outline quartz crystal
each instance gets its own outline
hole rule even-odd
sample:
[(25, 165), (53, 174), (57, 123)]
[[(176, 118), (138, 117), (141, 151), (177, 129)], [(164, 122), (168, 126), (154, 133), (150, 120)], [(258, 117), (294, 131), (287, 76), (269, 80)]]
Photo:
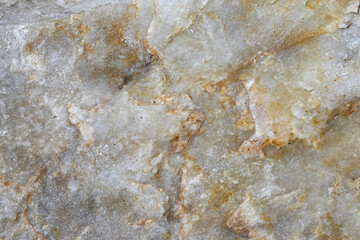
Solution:
[(290, 239), (360, 239), (360, 113), (358, 109), (360, 93), (360, 29), (359, 0), (26, 0), (0, 0), (0, 239), (166, 239), (192, 240), (211, 239), (275, 240)]

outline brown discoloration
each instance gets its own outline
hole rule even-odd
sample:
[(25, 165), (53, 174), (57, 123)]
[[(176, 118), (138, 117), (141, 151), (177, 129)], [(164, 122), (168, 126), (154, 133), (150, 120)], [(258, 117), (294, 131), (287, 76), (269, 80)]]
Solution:
[(25, 191), (23, 190), (27, 187), (26, 186), (15, 182), (6, 181), (3, 176), (0, 176), (0, 184), (3, 184), (3, 186), (8, 187), (12, 187), (16, 192), (20, 192)]
[(72, 18), (75, 20), (79, 20), (84, 16), (81, 14), (77, 14), (76, 16), (75, 14)]
[(148, 227), (147, 226), (151, 224), (156, 220), (153, 219), (144, 218), (140, 219), (137, 223), (136, 221), (135, 225), (140, 226), (144, 228)]
[(222, 205), (228, 202), (230, 197), (231, 197), (234, 195), (229, 188), (225, 185), (221, 183), (217, 183), (215, 186), (215, 188), (211, 193), (209, 202), (212, 208), (215, 210), (219, 209)]
[(273, 224), (270, 217), (269, 217), (264, 213), (260, 214), (262, 215), (262, 219), (265, 221), (265, 225), (264, 223), (266, 229), (271, 232), (272, 230), (273, 232)]
[(298, 196), (297, 199), (298, 202), (305, 202), (308, 195), (306, 192), (305, 194)]
[(159, 168), (154, 175), (154, 176), (156, 180), (160, 180), (161, 179), (161, 175), (160, 170)]
[(81, 37), (81, 34), (80, 36), (76, 30), (75, 32), (71, 23), (70, 24), (70, 19), (66, 19), (64, 20), (58, 20), (52, 21), (54, 24), (55, 30), (53, 33), (53, 37), (56, 38), (56, 35), (60, 33), (65, 34), (65, 36), (73, 40)]
[(341, 179), (337, 178), (335, 182), (330, 186), (328, 190), (329, 190), (330, 195), (329, 198), (331, 199), (335, 199), (336, 196), (339, 195), (341, 188)]
[(188, 212), (188, 211), (185, 205), (183, 204), (178, 204), (180, 203), (176, 204), (173, 210), (173, 217), (177, 219), (181, 219), (183, 214)]
[(297, 46), (313, 38), (322, 36), (323, 35), (328, 33), (328, 32), (325, 28), (321, 27), (314, 31), (306, 30), (300, 33), (295, 35), (291, 35), (287, 37), (283, 44), (278, 48), (270, 52), (272, 53), (269, 54), (275, 54), (282, 50), (296, 46)]
[(143, 103), (142, 102), (138, 100), (134, 100), (133, 103), (134, 105), (139, 106), (143, 105)]
[(81, 23), (79, 24), (78, 24), (77, 28), (79, 32), (81, 35), (85, 35), (89, 33), (90, 32), (90, 28), (86, 25), (82, 23)]
[(255, 129), (255, 125), (254, 120), (249, 110), (245, 110), (240, 118), (236, 120), (236, 127), (246, 131), (253, 130)]
[(216, 84), (210, 83), (204, 83), (206, 84), (202, 84), (202, 86), (206, 92), (212, 94), (216, 91), (218, 90), (218, 88)]
[(221, 98), (219, 102), (220, 102), (222, 108), (225, 110), (236, 106), (236, 102), (233, 97), (227, 96), (225, 96)]
[(158, 52), (152, 47), (147, 39), (144, 40), (144, 45), (146, 49), (151, 55), (156, 57), (159, 58), (160, 56)]
[(350, 102), (348, 103), (344, 106), (340, 108), (340, 110), (339, 114), (347, 117), (348, 116), (357, 111), (358, 109), (358, 104), (353, 102)]
[(96, 46), (96, 44), (91, 44), (84, 42), (82, 46), (83, 46), (83, 57), (85, 57), (85, 58), (94, 53), (94, 52)]
[(242, 234), (248, 231), (249, 239), (271, 239), (270, 235), (273, 230), (273, 225), (271, 221), (270, 217), (260, 211), (261, 207), (259, 206), (259, 202), (254, 201), (251, 195), (247, 194), (243, 202), (235, 211), (228, 220), (226, 224), (230, 228), (237, 233)]
[(198, 133), (203, 122), (206, 118), (204, 114), (202, 112), (198, 111), (189, 111), (189, 115), (184, 124), (184, 125), (189, 131), (191, 135)]
[[(300, 32), (293, 32), (284, 36), (283, 41), (278, 41), (274, 46), (268, 46), (269, 50), (259, 49), (258, 51), (250, 52), (247, 62), (243, 62), (228, 75), (228, 79), (233, 79), (241, 81), (253, 78), (253, 74), (255, 66), (253, 63), (261, 62), (276, 54), (280, 51), (300, 45), (313, 39), (325, 34), (341, 20), (336, 12), (332, 15), (327, 8), (325, 3), (321, 8), (326, 8), (322, 14), (324, 14), (323, 23), (319, 23), (317, 27), (313, 29), (305, 29)], [(273, 131), (277, 133), (274, 138), (268, 138), (265, 136), (261, 140), (261, 144), (256, 145), (256, 150), (260, 149), (267, 144), (263, 144), (268, 139), (268, 144), (273, 144), (280, 148), (286, 145), (288, 142), (293, 140), (294, 138), (291, 134), (293, 130), (290, 130), (291, 124), (291, 115), (288, 110), (290, 105), (285, 100), (280, 102), (275, 102), (264, 107), (264, 111), (268, 111), (271, 116), (268, 120), (277, 120), (281, 116), (285, 116), (290, 121), (278, 123), (274, 121), (273, 127)], [(205, 86), (206, 91), (210, 93), (216, 91), (216, 88), (209, 84)], [(283, 29), (274, 27), (274, 35), (284, 35)], [(253, 101), (257, 108), (264, 103), (260, 101)], [(249, 2), (243, 4), (250, 9), (253, 4)], [(238, 125), (242, 126), (245, 121), (238, 120)], [(333, 3), (336, 5), (345, 5), (342, 3)], [(260, 85), (255, 87), (259, 90)]]
[[(244, 142), (239, 149), (239, 153), (256, 152), (263, 156), (262, 148), (267, 145), (272, 144), (278, 148), (284, 147), (290, 142), (295, 140), (295, 138), (291, 124), (293, 116), (290, 110), (294, 100), (288, 100), (288, 98), (275, 101), (275, 100), (264, 101), (264, 95), (268, 94), (277, 94), (274, 92), (269, 92), (262, 86), (261, 81), (256, 77), (251, 86), (247, 89), (252, 103), (254, 107), (251, 110), (253, 115), (256, 120), (255, 125), (257, 129), (256, 135), (249, 140)], [(327, 29), (321, 27), (316, 31), (305, 30), (301, 33), (290, 36), (279, 46), (266, 53), (261, 53), (261, 55), (266, 57), (274, 55), (283, 50), (289, 48), (296, 46), (310, 40), (311, 39), (327, 33)], [(291, 92), (285, 87), (279, 84), (278, 88), (281, 88), (281, 96), (291, 96)], [(266, 63), (269, 67), (273, 65), (272, 58), (269, 57)], [(249, 71), (244, 74), (250, 79), (254, 78), (251, 71)], [(234, 74), (244, 75), (241, 66), (239, 70), (234, 72)], [(254, 54), (253, 58), (255, 62), (258, 56)], [(317, 122), (316, 115), (313, 120)], [(323, 122), (321, 118), (318, 123)], [(249, 68), (254, 69), (254, 65)], [(240, 126), (243, 121), (240, 121)]]
[(291, 205), (290, 205), (289, 209), (291, 210), (295, 210), (294, 209), (299, 207), (303, 204), (302, 203), (306, 201), (308, 194), (306, 193), (302, 195), (295, 197), (297, 198), (297, 202)]
[[(184, 93), (166, 93), (158, 96), (153, 99), (153, 104), (157, 104), (157, 105), (161, 104), (165, 104), (174, 103), (177, 99), (178, 98), (183, 98), (189, 100), (191, 100), (191, 98), (188, 94)], [(174, 109), (174, 112), (178, 112), (184, 109), (179, 108), (178, 109)], [(171, 114), (171, 111), (169, 111), (169, 114)]]
[(124, 88), (127, 84), (129, 82), (132, 80), (132, 76), (130, 75), (125, 75), (123, 78), (123, 80), (118, 87), (118, 90), (120, 90)]
[(132, 4), (128, 5), (124, 14), (122, 18), (113, 20), (109, 28), (107, 29), (106, 34), (106, 42), (111, 45), (116, 47), (126, 45), (125, 33), (126, 33), (129, 23), (137, 16), (138, 8), (135, 4)]
[[(26, 207), (23, 213), (25, 219), (28, 224), (29, 224), (36, 236), (36, 239), (44, 240), (48, 239), (47, 238), (36, 230), (34, 225), (31, 222), (28, 214), (31, 201), (32, 193), (30, 192), (28, 192), (26, 196)], [(41, 183), (42, 179), (46, 173), (46, 169), (41, 169), (39, 172), (39, 174), (31, 184), (40, 183)]]
[(178, 135), (171, 141), (172, 153), (173, 154), (182, 152), (184, 148), (188, 146), (190, 143), (191, 138), (194, 134), (198, 133), (204, 120), (206, 119), (205, 115), (201, 112), (197, 111), (188, 111), (188, 116), (186, 120), (182, 123), (182, 127), (180, 135)]
[(172, 154), (179, 153), (181, 153), (183, 149), (187, 146), (188, 146), (189, 142), (189, 138), (187, 137), (179, 138), (181, 137), (177, 136), (171, 140), (171, 142)]
[(319, 4), (321, 0), (308, 0), (305, 5), (307, 7), (312, 10), (315, 10), (316, 8)]
[(242, 204), (238, 207), (228, 220), (227, 222), (227, 226), (236, 232), (240, 234), (244, 232), (248, 232), (252, 230), (254, 227), (248, 220), (247, 211), (249, 211), (254, 214), (255, 213), (252, 206), (252, 199), (251, 195), (246, 195), (245, 199)]
[[(360, 177), (357, 178), (349, 179), (349, 181), (348, 181), (353, 190), (358, 191), (360, 190)], [(360, 194), (360, 192), (357, 193)]]
[(188, 213), (188, 206), (184, 203), (185, 199), (185, 194), (186, 194), (188, 190), (186, 187), (188, 181), (189, 175), (189, 167), (193, 164), (191, 163), (193, 162), (190, 161), (186, 162), (181, 171), (180, 189), (179, 193), (178, 202), (175, 206), (172, 211), (173, 217), (178, 219), (182, 219), (184, 214)]
[(163, 239), (168, 240), (169, 240), (171, 236), (170, 232), (167, 232), (162, 235)]
[[(140, 61), (138, 54), (136, 49), (131, 48), (127, 48), (124, 58), (120, 59), (122, 64), (118, 66), (115, 59), (116, 55), (111, 55), (117, 53), (117, 50), (106, 57), (104, 62), (105, 62), (104, 66), (100, 67), (95, 67), (90, 76), (93, 79), (97, 79), (102, 76), (105, 76), (109, 84), (110, 85), (116, 87), (121, 90), (132, 78), (133, 76), (127, 72), (131, 68)], [(117, 54), (121, 55), (122, 50)]]
[(263, 148), (271, 143), (272, 143), (269, 138), (267, 138), (264, 140), (263, 140), (259, 138), (257, 138), (248, 140), (242, 142), (238, 150), (238, 153), (241, 154), (245, 154), (249, 153), (253, 154), (256, 153), (260, 156), (263, 157), (265, 156), (263, 150)]
[[(100, 38), (91, 42), (87, 42), (87, 36), (90, 32), (90, 27), (76, 17), (70, 20), (66, 19), (61, 21), (53, 21), (55, 28), (54, 34), (65, 34), (68, 38), (78, 40), (83, 48), (82, 56), (76, 62), (79, 70), (81, 79), (92, 81), (106, 81), (109, 86), (115, 90), (122, 90), (130, 81), (134, 79), (134, 76), (139, 74), (140, 70), (147, 66), (147, 64), (151, 63), (149, 55), (144, 54), (145, 47), (139, 39), (136, 39), (137, 42), (129, 42), (126, 37), (127, 32), (132, 29), (131, 24), (137, 16), (139, 10), (136, 4), (129, 4), (121, 15), (115, 18), (107, 15), (95, 21), (91, 28), (99, 32)], [(85, 65), (90, 71), (84, 71)], [(80, 21), (73, 21), (75, 19)]]
[[(138, 55), (144, 49), (135, 46), (131, 43), (127, 42), (126, 33), (130, 27), (131, 21), (136, 18), (138, 10), (137, 5), (131, 4), (127, 6), (125, 13), (119, 18), (113, 19), (109, 19), (105, 22), (111, 22), (104, 26), (102, 22), (98, 23), (100, 28), (104, 29), (104, 36), (105, 34), (104, 42), (106, 45), (106, 50), (104, 54), (104, 57), (100, 64), (95, 65), (90, 75), (90, 79), (98, 79), (105, 78), (109, 85), (120, 90), (130, 82), (138, 71), (139, 68), (143, 68), (148, 62)], [(94, 46), (88, 45), (84, 46), (84, 50), (90, 50), (86, 53), (93, 53)]]
[(206, 12), (206, 15), (213, 20), (215, 20), (219, 19), (218, 15), (213, 11), (210, 11)]
[(25, 52), (29, 55), (30, 55), (35, 53), (35, 49), (33, 45), (34, 44), (28, 43), (25, 45)]
[(121, 19), (117, 19), (112, 22), (110, 27), (106, 32), (106, 38), (105, 38), (107, 43), (112, 45), (115, 46), (124, 45), (126, 44), (125, 39), (126, 26), (124, 22), (121, 21)]
[(28, 193), (27, 196), (26, 203), (26, 207), (23, 214), (24, 214), (24, 217), (27, 223), (29, 224), (36, 236), (36, 239), (44, 240), (48, 239), (46, 237), (41, 234), (36, 230), (34, 226), (30, 221), (28, 214), (29, 209), (31, 201), (31, 193)]
[(189, 193), (192, 183), (193, 184), (191, 180), (195, 177), (200, 179), (201, 182), (204, 177), (208, 177), (207, 173), (203, 172), (200, 166), (194, 162), (193, 158), (187, 155), (183, 154), (186, 161), (181, 171), (180, 189), (179, 194), (178, 202), (173, 210), (173, 216), (181, 220), (181, 225), (178, 236), (178, 239), (184, 239), (189, 236), (192, 229), (187, 225), (193, 216), (199, 216), (200, 212), (197, 212), (197, 206), (192, 204), (191, 197)]
[(238, 21), (246, 21), (250, 15), (254, 12), (256, 5), (257, 4), (261, 5), (262, 4), (255, 0), (240, 0), (241, 9), (240, 11), (235, 13), (234, 15), (235, 15)]
[(250, 61), (246, 61), (234, 69), (233, 70), (230, 64), (228, 67), (229, 71), (227, 77), (223, 80), (217, 82), (211, 81), (207, 82), (207, 80), (203, 78), (200, 78), (200, 83), (202, 88), (208, 93), (212, 94), (215, 92), (219, 92), (222, 94), (227, 94), (227, 89), (228, 85), (229, 85), (236, 82), (243, 81), (247, 80), (252, 77), (252, 73), (253, 67), (251, 62)]
[(234, 212), (234, 213), (229, 219), (227, 222), (227, 226), (239, 234), (241, 234), (245, 232), (248, 232), (252, 229), (248, 226), (247, 225), (245, 219), (243, 219), (242, 215), (242, 211), (243, 210), (239, 209)]
[[(335, 223), (335, 222), (330, 213), (328, 213), (324, 216), (319, 217), (321, 218), (322, 223), (315, 228), (313, 230), (316, 235), (318, 235), (318, 239), (325, 240), (330, 240), (328, 239), (335, 240), (339, 240), (348, 239), (348, 237), (343, 233), (342, 229), (342, 225)], [(329, 235), (324, 232), (327, 232), (330, 231), (330, 235)]]
[(34, 183), (41, 183), (42, 179), (45, 175), (47, 173), (47, 169), (41, 169), (40, 171), (39, 169), (39, 174), (34, 181)]

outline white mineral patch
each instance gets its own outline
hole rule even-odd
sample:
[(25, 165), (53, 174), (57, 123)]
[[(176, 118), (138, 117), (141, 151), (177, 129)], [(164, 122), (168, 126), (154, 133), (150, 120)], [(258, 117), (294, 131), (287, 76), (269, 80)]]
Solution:
[(360, 29), (359, 0), (274, 0), (270, 1), (226, 0), (116, 0), (63, 0), (45, 1), (0, 0), (0, 239), (190, 239), (360, 239), (360, 114), (358, 110), (360, 93)]

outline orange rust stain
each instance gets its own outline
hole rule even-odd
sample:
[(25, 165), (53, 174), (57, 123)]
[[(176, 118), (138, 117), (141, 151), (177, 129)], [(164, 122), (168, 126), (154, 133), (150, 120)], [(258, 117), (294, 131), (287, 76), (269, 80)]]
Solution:
[(80, 34), (85, 35), (83, 34), (88, 34), (90, 32), (90, 28), (86, 25), (81, 23), (77, 26), (77, 28)]

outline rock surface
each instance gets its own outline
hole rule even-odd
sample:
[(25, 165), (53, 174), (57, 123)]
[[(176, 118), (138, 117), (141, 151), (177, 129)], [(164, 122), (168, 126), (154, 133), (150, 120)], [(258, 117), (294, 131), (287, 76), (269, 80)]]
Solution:
[(359, 0), (271, 0), (181, 0), (60, 0), (46, 1), (0, 0), (0, 239), (286, 239), (360, 239), (360, 114), (358, 110), (360, 91), (360, 21)]

